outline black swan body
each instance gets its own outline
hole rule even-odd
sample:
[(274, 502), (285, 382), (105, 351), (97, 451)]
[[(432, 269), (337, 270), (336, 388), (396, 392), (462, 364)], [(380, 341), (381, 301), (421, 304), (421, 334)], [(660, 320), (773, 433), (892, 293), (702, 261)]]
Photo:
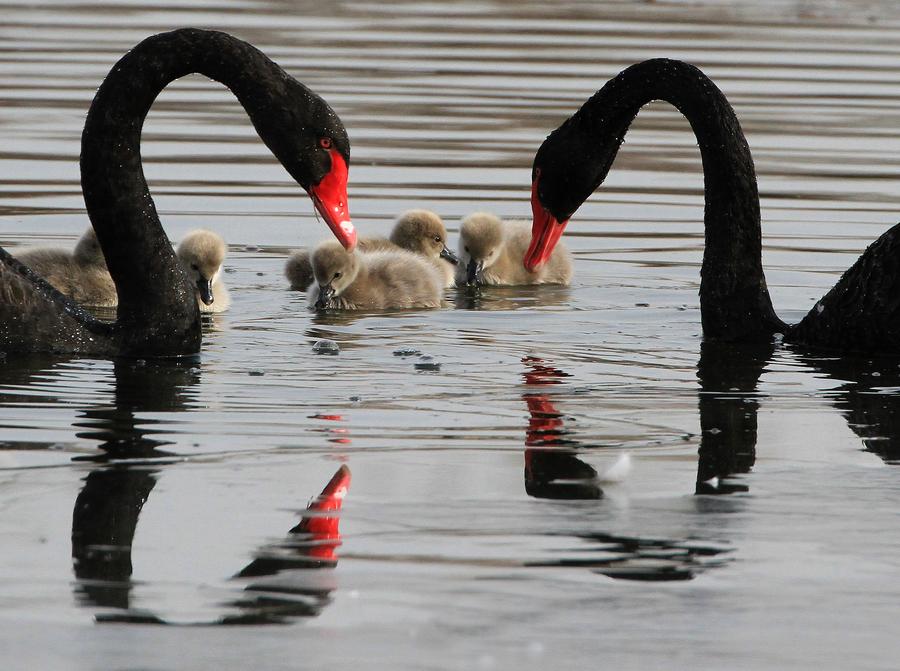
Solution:
[(175, 255), (161, 225), (142, 170), (140, 140), (144, 119), (159, 92), (172, 81), (195, 72), (223, 83), (237, 96), (263, 141), (291, 175), (308, 193), (318, 210), (341, 243), (352, 250), (357, 238), (349, 218), (346, 187), (350, 144), (341, 121), (326, 102), (251, 45), (224, 33), (192, 29), (182, 29), (149, 37), (120, 59), (101, 85), (88, 112), (81, 147), (81, 181), (87, 210), (116, 286), (119, 302), (116, 322), (100, 322), (0, 248), (0, 352), (34, 351), (110, 355), (159, 356), (197, 353), (201, 338), (199, 313), (193, 287)]
[(788, 341), (812, 347), (849, 352), (900, 354), (900, 223), (890, 229), (876, 241), (797, 325), (786, 325), (774, 312), (762, 268), (759, 200), (753, 159), (736, 115), (722, 92), (698, 68), (676, 60), (654, 59), (631, 66), (610, 81), (546, 139), (535, 156), (532, 175), (532, 206), (534, 218), (532, 242), (523, 262), (530, 271), (540, 266), (552, 251), (570, 217), (604, 180), (632, 121), (644, 104), (657, 99), (672, 103), (690, 122), (700, 147), (705, 183), (705, 246), (701, 274), (700, 300), (703, 332), (706, 339), (736, 342), (769, 340), (778, 332)]

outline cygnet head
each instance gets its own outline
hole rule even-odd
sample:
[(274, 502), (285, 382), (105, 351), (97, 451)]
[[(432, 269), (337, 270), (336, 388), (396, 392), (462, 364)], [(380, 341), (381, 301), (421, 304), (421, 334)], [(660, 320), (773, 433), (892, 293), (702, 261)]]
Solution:
[(190, 232), (182, 239), (177, 249), (177, 254), (184, 267), (197, 290), (200, 300), (206, 305), (212, 304), (214, 299), (212, 286), (219, 276), (226, 253), (227, 248), (222, 238), (214, 232), (203, 229), (198, 229)]
[(316, 309), (324, 309), (328, 307), (330, 299), (341, 294), (356, 278), (360, 267), (359, 255), (348, 251), (337, 241), (329, 240), (318, 245), (312, 255), (312, 265), (319, 292), (315, 305)]
[(455, 265), (459, 263), (459, 259), (452, 251), (447, 248), (447, 234), (446, 229), (440, 217), (434, 212), (423, 209), (414, 209), (403, 213), (398, 219), (389, 238), (395, 245), (431, 258), (442, 258)]
[(73, 257), (77, 263), (88, 265), (94, 265), (105, 264), (105, 258), (93, 228), (89, 227), (77, 243), (73, 252)]
[(493, 214), (482, 212), (476, 212), (466, 217), (462, 222), (460, 229), (460, 239), (459, 243), (460, 261), (466, 268), (467, 285), (481, 284), (484, 270), (489, 267), (499, 258), (504, 239), (502, 221)]

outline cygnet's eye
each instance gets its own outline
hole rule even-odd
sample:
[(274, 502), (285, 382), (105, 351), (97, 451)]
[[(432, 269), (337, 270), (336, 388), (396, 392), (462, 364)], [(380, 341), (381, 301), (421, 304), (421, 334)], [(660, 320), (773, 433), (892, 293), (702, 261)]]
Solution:
[(191, 269), (197, 271), (199, 271), (199, 268), (197, 264), (196, 263), (192, 263), (191, 265)]
[(333, 279), (337, 279), (341, 277), (342, 276), (342, 272), (339, 271), (334, 273)]
[(434, 239), (435, 242), (442, 243), (443, 241), (441, 237), (439, 236), (435, 236)]
[(333, 145), (333, 140), (329, 137), (320, 137), (319, 140), (319, 146), (325, 149), (331, 149)]
[(464, 251), (468, 253), (469, 251), (469, 250), (468, 246), (465, 246), (464, 249)]

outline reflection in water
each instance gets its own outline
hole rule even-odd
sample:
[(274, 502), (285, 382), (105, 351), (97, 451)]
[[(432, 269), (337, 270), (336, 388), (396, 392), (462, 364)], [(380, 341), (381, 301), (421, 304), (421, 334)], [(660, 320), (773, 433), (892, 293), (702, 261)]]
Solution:
[[(526, 435), (525, 466), (524, 477), (526, 494), (537, 498), (558, 499), (600, 499), (604, 494), (596, 482), (597, 474), (595, 469), (577, 458), (575, 449), (566, 446), (578, 446), (578, 440), (566, 437), (569, 432), (564, 427), (564, 419), (546, 394), (528, 391), (522, 394), (530, 414)], [(541, 359), (534, 357), (524, 357), (523, 362), (528, 368), (523, 375), (525, 384), (532, 387), (557, 384), (570, 375), (560, 370), (544, 364)]]
[(732, 344), (706, 341), (701, 344), (701, 354), (697, 369), (697, 375), (700, 381), (699, 402), (701, 433), (696, 489), (696, 494), (723, 494), (748, 491), (748, 485), (727, 480), (730, 476), (749, 472), (755, 462), (757, 435), (757, 420), (758, 402), (756, 391), (760, 376), (774, 351), (774, 344)]
[(124, 466), (113, 466), (92, 471), (87, 477), (74, 505), (72, 528), (72, 554), (75, 577), (75, 594), (81, 605), (109, 608), (128, 609), (130, 605), (132, 567), (131, 548), (139, 514), (156, 482), (157, 471)]
[(866, 451), (872, 452), (889, 464), (900, 464), (900, 366), (895, 358), (874, 359), (853, 357), (827, 358), (803, 357), (804, 363), (829, 378), (845, 381), (834, 392), (834, 406), (843, 413), (851, 430), (862, 439)]
[[(611, 578), (646, 581), (690, 580), (700, 571), (728, 562), (729, 547), (691, 541), (621, 536), (603, 532), (578, 535), (589, 545), (585, 548), (592, 556), (586, 559), (565, 558), (528, 564), (532, 566), (559, 567), (582, 567)], [(523, 395), (529, 410), (530, 417), (526, 435), (525, 468), (525, 489), (530, 496), (553, 499), (599, 499), (603, 497), (595, 469), (578, 458), (574, 448), (580, 442), (568, 436), (563, 417), (556, 409), (547, 394), (526, 391)], [(528, 368), (523, 375), (526, 385), (533, 387), (560, 384), (570, 375), (530, 355), (522, 360)]]
[(595, 553), (593, 557), (580, 559), (564, 559), (552, 562), (531, 563), (530, 566), (560, 566), (588, 568), (599, 574), (618, 579), (645, 581), (676, 581), (693, 579), (698, 573), (710, 568), (721, 566), (730, 561), (731, 547), (704, 542), (623, 536), (605, 533), (597, 533), (578, 536), (591, 545), (585, 548)]
[[(696, 492), (700, 494), (718, 494), (747, 491), (748, 485), (727, 480), (730, 476), (749, 472), (755, 461), (757, 434), (757, 414), (759, 403), (756, 391), (759, 378), (774, 353), (774, 344), (744, 345), (703, 342), (698, 367), (701, 434)], [(851, 430), (862, 439), (866, 450), (875, 454), (888, 464), (900, 463), (900, 368), (895, 358), (875, 359), (848, 356), (831, 358), (800, 355), (800, 359), (806, 366), (833, 379), (845, 381), (833, 393), (835, 407), (843, 413)]]
[(505, 311), (526, 308), (533, 308), (557, 306), (568, 306), (570, 302), (570, 288), (565, 286), (547, 285), (534, 285), (532, 286), (472, 286), (458, 287), (447, 291), (448, 298), (457, 309), (494, 311), (501, 310)]
[[(158, 468), (120, 462), (93, 470), (86, 477), (73, 509), (72, 548), (76, 595), (82, 605), (128, 609), (130, 604), (132, 566), (131, 547), (139, 515), (157, 480)], [(190, 395), (190, 390), (200, 379), (195, 357), (179, 359), (149, 360), (119, 359), (114, 363), (115, 385), (113, 404), (84, 410), (84, 419), (74, 425), (88, 430), (76, 434), (81, 437), (100, 441), (101, 454), (79, 458), (103, 463), (112, 460), (143, 460), (172, 455), (158, 448), (168, 442), (153, 438), (154, 429), (139, 427), (137, 412), (183, 410)]]
[(250, 624), (285, 623), (290, 617), (317, 616), (330, 601), (330, 594), (337, 587), (332, 571), (310, 571), (310, 569), (333, 569), (337, 564), (336, 548), (341, 544), (339, 513), (351, 481), (350, 469), (342, 464), (318, 497), (311, 502), (302, 521), (288, 532), (288, 537), (279, 543), (263, 547), (256, 554), (255, 559), (237, 574), (237, 578), (269, 578), (265, 580), (256, 580), (246, 587), (244, 597), (229, 604), (240, 609), (241, 615), (223, 617), (223, 624)]
[[(162, 461), (146, 462), (150, 458), (171, 456), (159, 448), (168, 442), (152, 437), (157, 431), (143, 426), (138, 413), (184, 410), (201, 373), (192, 359), (151, 361), (118, 360), (115, 364), (115, 392), (113, 405), (88, 409), (76, 426), (89, 428), (78, 436), (99, 440), (102, 454), (90, 459), (104, 464), (89, 473), (73, 507), (72, 546), (76, 598), (82, 606), (118, 610), (97, 615), (97, 622), (167, 623), (154, 613), (132, 609), (131, 600), (133, 587), (131, 551), (139, 515), (156, 483)], [(267, 546), (258, 551), (255, 559), (236, 575), (235, 579), (273, 577), (270, 581), (255, 581), (244, 589), (243, 596), (224, 605), (237, 612), (225, 614), (214, 622), (221, 624), (258, 624), (286, 622), (289, 617), (317, 615), (328, 602), (334, 581), (322, 579), (319, 571), (314, 579), (296, 569), (332, 568), (337, 564), (336, 549), (340, 542), (338, 513), (350, 482), (349, 468), (342, 466), (282, 543)]]
[(199, 382), (200, 370), (197, 357), (184, 357), (175, 359), (151, 360), (118, 359), (114, 364), (115, 386), (112, 405), (90, 408), (83, 412), (84, 418), (73, 425), (88, 430), (77, 433), (78, 437), (99, 441), (102, 454), (81, 459), (104, 462), (114, 459), (148, 459), (173, 455), (158, 448), (171, 442), (152, 438), (164, 430), (151, 428), (156, 422), (142, 419), (140, 431), (137, 427), (136, 412), (177, 412), (185, 409), (192, 397), (192, 389)]

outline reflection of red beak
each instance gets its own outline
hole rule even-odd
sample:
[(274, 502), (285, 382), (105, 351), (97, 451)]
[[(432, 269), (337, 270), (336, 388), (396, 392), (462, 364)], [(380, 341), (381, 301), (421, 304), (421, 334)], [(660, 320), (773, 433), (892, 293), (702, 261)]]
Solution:
[(351, 474), (349, 468), (343, 464), (334, 475), (318, 497), (307, 507), (307, 513), (296, 527), (292, 529), (290, 533), (310, 533), (313, 546), (307, 551), (310, 556), (325, 559), (335, 559), (335, 549), (341, 542), (339, 527), (340, 519), (339, 515), (343, 500), (347, 494), (351, 479)]
[(343, 156), (333, 147), (330, 151), (332, 168), (318, 184), (310, 188), (310, 193), (316, 208), (337, 238), (348, 251), (356, 247), (357, 235), (350, 218), (347, 192), (348, 168)]
[(531, 446), (548, 444), (553, 445), (559, 440), (563, 421), (562, 416), (547, 396), (536, 394), (526, 394), (522, 396), (527, 404), (530, 415), (529, 423), (526, 433), (525, 446)]
[(533, 218), (532, 240), (523, 260), (524, 267), (530, 272), (534, 272), (544, 263), (548, 260), (560, 238), (568, 221), (559, 222), (540, 202), (537, 190), (539, 175), (533, 181), (531, 198)]

